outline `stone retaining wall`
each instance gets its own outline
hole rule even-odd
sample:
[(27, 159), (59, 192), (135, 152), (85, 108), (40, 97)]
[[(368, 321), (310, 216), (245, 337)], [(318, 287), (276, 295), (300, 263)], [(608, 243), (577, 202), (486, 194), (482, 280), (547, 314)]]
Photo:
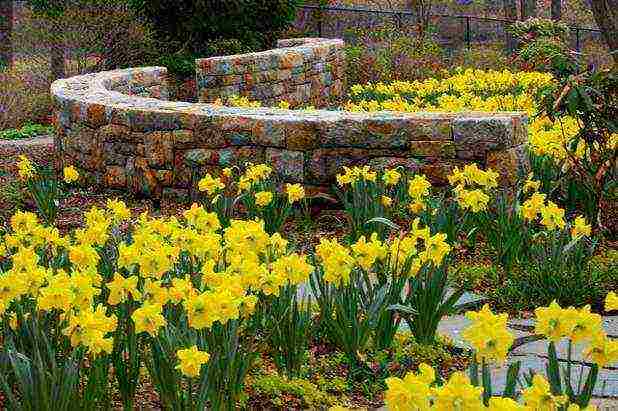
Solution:
[(279, 40), (277, 44), (279, 48), (262, 52), (209, 58), (196, 60), (196, 74), (197, 94), (199, 102), (214, 102), (219, 98), (224, 99), (233, 95), (245, 96), (254, 101), (260, 101), (266, 106), (273, 106), (282, 101), (287, 101), (293, 107), (309, 104), (319, 107), (324, 106), (332, 98), (341, 97), (344, 92), (345, 58), (343, 41), (313, 38)]
[(304, 183), (307, 187), (329, 188), (341, 167), (369, 163), (377, 166), (400, 165), (425, 174), (436, 184), (444, 184), (452, 168), (472, 161), (498, 170), (505, 184), (513, 183), (523, 162), (522, 149), (527, 137), (526, 115), (519, 113), (488, 114), (484, 113), (358, 113), (325, 110), (299, 111), (265, 108), (256, 109), (223, 107), (207, 104), (166, 101), (165, 68), (151, 67), (96, 73), (55, 81), (52, 86), (56, 127), (55, 145), (60, 165), (75, 164), (97, 184), (155, 198), (169, 197), (186, 198), (194, 194), (195, 178), (207, 171), (212, 172), (229, 165), (264, 162), (272, 165), (285, 181)]

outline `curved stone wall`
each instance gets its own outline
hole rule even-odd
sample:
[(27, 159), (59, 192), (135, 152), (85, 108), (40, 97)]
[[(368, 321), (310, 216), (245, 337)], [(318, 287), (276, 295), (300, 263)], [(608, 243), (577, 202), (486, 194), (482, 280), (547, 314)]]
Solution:
[(403, 165), (412, 170), (424, 173), (436, 184), (444, 184), (447, 175), (454, 166), (473, 161), (497, 169), (506, 183), (513, 181), (522, 161), (522, 147), (527, 138), (527, 117), (520, 113), (489, 114), (485, 113), (358, 113), (325, 110), (297, 111), (268, 108), (251, 109), (224, 107), (207, 104), (166, 101), (166, 69), (150, 67), (88, 74), (54, 82), (51, 89), (55, 104), (54, 114), (57, 130), (55, 142), (59, 164), (75, 164), (95, 183), (155, 198), (192, 196), (196, 178), (207, 171), (214, 172), (223, 167), (235, 164), (265, 162), (271, 164), (284, 180), (322, 188), (330, 186), (342, 166), (370, 163), (374, 165)]
[(286, 101), (293, 107), (309, 104), (319, 107), (325, 105), (333, 98), (341, 97), (345, 89), (345, 65), (344, 42), (336, 39), (301, 38), (279, 40), (276, 49), (261, 52), (201, 59), (196, 60), (196, 79), (198, 102), (214, 102), (219, 98), (224, 99), (233, 95), (244, 96), (254, 101), (260, 101), (266, 106), (273, 106), (280, 101)]

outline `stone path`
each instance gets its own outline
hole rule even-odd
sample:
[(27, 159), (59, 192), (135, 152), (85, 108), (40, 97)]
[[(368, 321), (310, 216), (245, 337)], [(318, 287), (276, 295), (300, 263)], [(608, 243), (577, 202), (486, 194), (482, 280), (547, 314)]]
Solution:
[[(532, 370), (545, 376), (545, 366), (547, 359), (548, 341), (535, 338), (534, 333), (534, 320), (528, 320), (514, 319), (509, 322), (509, 327), (515, 336), (517, 346), (510, 354), (505, 365), (501, 367), (493, 367), (492, 372), (494, 385), (497, 392), (501, 392), (504, 388), (508, 366), (517, 361), (521, 361), (521, 369), (523, 373)], [(600, 410), (618, 410), (618, 367), (614, 365), (600, 370), (597, 385), (594, 392), (595, 400)], [(465, 348), (470, 348), (460, 335), (470, 322), (462, 315), (444, 318), (439, 325), (439, 333), (446, 336), (450, 337), (455, 345)], [(582, 370), (584, 381), (590, 369), (590, 364), (581, 355), (582, 347), (577, 345), (573, 349), (572, 359), (576, 363), (572, 368), (572, 380), (574, 384), (578, 381)], [(618, 315), (604, 317), (603, 326), (608, 335), (618, 339)], [(556, 346), (559, 359), (566, 364), (568, 345), (564, 340)]]

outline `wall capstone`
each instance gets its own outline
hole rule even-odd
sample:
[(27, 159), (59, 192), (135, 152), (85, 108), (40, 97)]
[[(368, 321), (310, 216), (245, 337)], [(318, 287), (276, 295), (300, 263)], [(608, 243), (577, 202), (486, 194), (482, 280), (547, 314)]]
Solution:
[(379, 167), (401, 165), (410, 170), (425, 173), (434, 184), (445, 184), (447, 176), (454, 167), (473, 162), (498, 169), (505, 184), (512, 184), (524, 161), (521, 155), (527, 136), (527, 116), (522, 113), (401, 113), (389, 112), (359, 113), (323, 110), (287, 110), (272, 108), (234, 108), (208, 104), (167, 101), (166, 68), (148, 67), (96, 73), (59, 80), (51, 84), (56, 129), (55, 146), (60, 166), (73, 164), (81, 169), (93, 183), (154, 198), (191, 198), (194, 194), (196, 178), (207, 172), (215, 172), (228, 165), (267, 162), (288, 182), (300, 182), (309, 188), (329, 189), (343, 166), (370, 164)]

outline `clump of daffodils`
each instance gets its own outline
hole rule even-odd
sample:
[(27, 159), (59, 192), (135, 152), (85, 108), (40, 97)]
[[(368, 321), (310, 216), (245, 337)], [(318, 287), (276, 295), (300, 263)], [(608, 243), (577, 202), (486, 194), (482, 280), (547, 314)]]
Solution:
[[(547, 307), (536, 308), (535, 313), (537, 321), (535, 332), (544, 336), (551, 341), (557, 342), (565, 338), (575, 343), (583, 344), (583, 353), (585, 358), (603, 367), (618, 360), (618, 342), (608, 337), (602, 327), (602, 319), (600, 315), (590, 312), (590, 305), (579, 309), (571, 307), (562, 309), (555, 301)], [(608, 294), (607, 301), (611, 300), (612, 296)]]
[(408, 194), (411, 200), (409, 207), (410, 211), (417, 214), (426, 208), (426, 201), (430, 194), (431, 184), (424, 175), (415, 175), (408, 183)]
[(29, 159), (25, 155), (20, 155), (17, 164), (19, 178), (23, 181), (27, 180), (35, 175), (35, 170), (33, 165)]
[[(452, 410), (456, 409), (475, 410), (553, 410), (564, 409), (568, 411), (595, 410), (594, 405), (583, 408), (576, 404), (570, 403), (567, 395), (555, 395), (546, 378), (539, 374), (533, 376), (528, 386), (523, 389), (519, 401), (504, 397), (489, 397), (486, 406), (482, 397), (484, 388), (474, 385), (466, 375), (460, 372), (453, 373), (445, 383), (439, 384), (433, 369), (428, 364), (420, 364), (418, 372), (409, 372), (402, 378), (386, 378), (387, 390), (385, 394), (385, 402), (389, 410)], [(584, 356), (601, 367), (618, 361), (618, 342), (609, 339), (603, 331), (601, 315), (591, 313), (589, 305), (578, 310), (571, 307), (564, 309), (555, 302), (546, 307), (536, 309), (536, 327), (535, 332), (554, 342), (567, 337), (574, 344), (584, 344)], [(486, 361), (503, 363), (514, 338), (506, 327), (507, 314), (493, 314), (486, 304), (479, 312), (466, 312), (466, 316), (471, 322), (470, 326), (464, 331), (463, 336), (472, 345), (477, 357)], [(618, 302), (614, 292), (607, 294), (606, 309), (618, 308)]]
[(300, 201), (305, 198), (306, 194), (304, 189), (302, 185), (297, 183), (293, 184), (288, 183), (285, 187), (285, 190), (287, 194), (289, 204), (293, 204)]
[[(224, 230), (215, 215), (196, 205), (185, 211), (182, 218), (153, 218), (144, 213), (134, 222), (129, 222), (131, 215), (125, 204), (117, 200), (109, 200), (105, 209), (94, 208), (85, 214), (85, 226), (63, 237), (57, 230), (40, 223), (35, 214), (20, 211), (11, 218), (11, 231), (1, 238), (2, 253), (10, 265), (0, 275), (0, 316), (12, 317), (18, 306), (26, 302), (42, 313), (60, 313), (57, 326), (73, 347), (82, 346), (94, 355), (111, 352), (119, 316), (130, 306), (130, 319), (137, 332), (155, 337), (166, 324), (179, 318), (168, 316), (172, 306), (190, 328), (201, 330), (252, 314), (259, 294), (279, 294), (279, 287), (306, 282), (313, 268), (305, 256), (288, 250), (287, 243), (279, 234), (268, 235), (261, 221), (232, 220), (231, 225)], [(108, 276), (100, 271), (101, 260), (110, 258), (101, 252), (109, 247), (117, 249), (112, 265), (116, 269)], [(180, 263), (191, 260), (197, 272), (188, 272), (177, 269)], [(53, 268), (48, 264), (66, 254), (66, 266), (60, 269)], [(191, 362), (179, 355), (184, 374), (191, 375)], [(128, 222), (129, 234), (115, 228)]]
[(356, 167), (349, 168), (344, 166), (343, 168), (344, 172), (336, 176), (337, 183), (342, 187), (348, 185), (352, 185), (358, 182), (375, 182), (377, 177), (377, 173), (368, 166)]
[(63, 178), (65, 182), (65, 183), (70, 184), (75, 182), (79, 180), (79, 173), (75, 167), (71, 165), (72, 166), (68, 166), (63, 169)]
[(219, 191), (224, 189), (225, 185), (220, 178), (213, 177), (211, 174), (206, 174), (198, 183), (198, 188), (200, 192), (206, 192), (210, 196), (216, 195)]
[[(522, 203), (520, 210), (521, 215), (526, 221), (533, 222), (538, 221), (542, 227), (549, 231), (562, 230), (567, 227), (567, 221), (565, 217), (565, 210), (552, 201), (547, 199), (546, 194), (535, 191)], [(577, 240), (586, 237), (590, 237), (592, 233), (592, 227), (583, 216), (576, 216), (570, 224), (570, 229), (571, 237)], [(538, 189), (537, 182), (529, 179), (524, 186), (524, 193)]]
[(342, 244), (335, 239), (322, 239), (316, 249), (316, 254), (323, 267), (325, 281), (336, 285), (349, 283), (351, 274), (356, 269), (371, 272), (381, 269), (381, 265), (386, 265), (392, 274), (403, 276), (415, 276), (423, 265), (431, 263), (437, 266), (441, 265), (451, 249), (450, 245), (446, 242), (446, 236), (440, 232), (432, 236), (427, 227), (421, 228), (418, 218), (413, 223), (410, 231), (389, 241), (380, 241), (375, 233), (368, 239), (363, 235), (349, 247)]
[(179, 364), (175, 367), (181, 371), (183, 375), (193, 378), (199, 376), (202, 365), (208, 362), (210, 355), (206, 352), (200, 351), (195, 345), (187, 349), (182, 349), (177, 351), (177, 356), (179, 360)]
[(480, 170), (476, 164), (465, 165), (462, 171), (457, 166), (448, 178), (450, 184), (454, 187), (453, 190), (455, 194), (456, 200), (461, 208), (476, 213), (487, 209), (490, 199), (491, 191), (498, 186), (498, 174), (491, 169), (485, 170)]
[[(207, 173), (198, 181), (197, 189), (204, 194), (202, 201), (207, 210), (215, 212), (223, 226), (228, 226), (231, 219), (239, 213), (241, 207), (248, 219), (258, 218), (264, 221), (267, 231), (272, 234), (280, 230), (293, 208), (295, 203), (301, 202), (306, 196), (305, 190), (302, 185), (287, 183), (283, 186), (274, 172), (272, 167), (266, 164), (245, 164), (244, 172), (237, 166), (225, 168), (217, 176)], [(303, 208), (306, 212), (306, 203), (302, 203)]]
[(507, 330), (507, 326), (508, 314), (495, 314), (491, 312), (488, 305), (484, 305), (480, 311), (476, 312), (471, 311), (466, 313), (466, 318), (471, 321), (471, 325), (464, 330), (463, 337), (471, 344), (475, 351), (478, 359), (482, 359), (486, 361), (493, 361), (499, 363), (503, 363), (514, 340), (513, 334)]

